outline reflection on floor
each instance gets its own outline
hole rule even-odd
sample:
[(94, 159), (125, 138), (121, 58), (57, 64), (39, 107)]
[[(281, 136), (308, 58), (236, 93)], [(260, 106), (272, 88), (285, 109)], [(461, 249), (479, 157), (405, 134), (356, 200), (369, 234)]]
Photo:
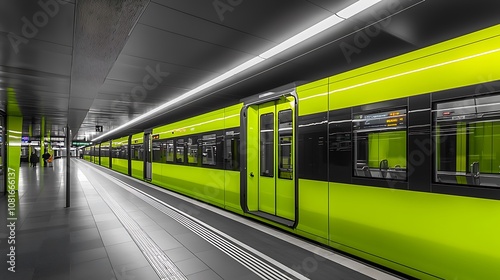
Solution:
[[(15, 273), (7, 271), (7, 255), (9, 251), (7, 240), (9, 233), (5, 226), (0, 227), (0, 279), (127, 279), (159, 279), (157, 272), (151, 265), (151, 259), (140, 250), (145, 250), (137, 236), (143, 236), (152, 242), (146, 246), (150, 249), (158, 248), (180, 273), (180, 278), (166, 278), (171, 279), (271, 279), (264, 272), (259, 276), (245, 258), (239, 260), (224, 252), (176, 220), (162, 212), (160, 206), (154, 207), (145, 198), (126, 189), (112, 177), (112, 171), (99, 168), (100, 171), (79, 159), (72, 160), (71, 179), (71, 208), (65, 208), (65, 158), (55, 160), (53, 168), (40, 166), (33, 168), (23, 163), (20, 169), (19, 181), (20, 185), (17, 208), (16, 253)], [(344, 279), (372, 279), (363, 273), (357, 272), (256, 229), (227, 218), (128, 178), (118, 175), (123, 182), (182, 210), (197, 219), (240, 240), (230, 243), (282, 274), (283, 279)], [(0, 220), (7, 221), (7, 197), (1, 197)], [(234, 242), (243, 242), (262, 255), (256, 255)], [(313, 269), (303, 267), (307, 260), (315, 260)], [(377, 279), (396, 279), (390, 275), (379, 273)], [(138, 230), (131, 231), (133, 224), (138, 225)]]

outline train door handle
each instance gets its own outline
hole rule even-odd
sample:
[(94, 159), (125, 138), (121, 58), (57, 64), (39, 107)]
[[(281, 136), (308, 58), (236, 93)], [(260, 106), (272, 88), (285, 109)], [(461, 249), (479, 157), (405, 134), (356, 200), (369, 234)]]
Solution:
[(254, 177), (254, 173), (252, 171), (250, 174), (251, 177)]

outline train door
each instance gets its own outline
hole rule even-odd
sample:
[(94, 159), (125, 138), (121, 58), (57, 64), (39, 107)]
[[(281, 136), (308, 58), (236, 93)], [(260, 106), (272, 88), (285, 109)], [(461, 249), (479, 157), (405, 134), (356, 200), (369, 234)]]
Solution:
[(244, 125), (246, 143), (241, 148), (244, 155), (242, 173), (242, 191), (246, 204), (244, 209), (251, 213), (292, 227), (296, 220), (297, 199), (296, 162), (295, 119), (296, 101), (294, 95), (280, 95), (273, 100), (262, 103), (245, 106), (242, 112)]
[(152, 177), (152, 157), (151, 152), (152, 142), (151, 131), (144, 133), (144, 179), (150, 181), (151, 181)]

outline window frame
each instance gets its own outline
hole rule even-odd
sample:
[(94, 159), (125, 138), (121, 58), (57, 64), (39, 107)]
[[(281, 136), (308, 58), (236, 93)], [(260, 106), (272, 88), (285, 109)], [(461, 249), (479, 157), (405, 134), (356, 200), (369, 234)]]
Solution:
[[(481, 163), (483, 159), (471, 163), (471, 137), (475, 137), (470, 133), (475, 131), (477, 127), (471, 128), (474, 126), (488, 123), (492, 125), (492, 132), (491, 136), (494, 137), (493, 126), (500, 125), (500, 105), (497, 104), (498, 110), (486, 112), (479, 112), (477, 108), (486, 105), (478, 104), (478, 100), (483, 100), (489, 97), (498, 97), (500, 100), (500, 93), (484, 95), (472, 95), (440, 100), (433, 100), (432, 105), (432, 142), (435, 152), (432, 159), (434, 164), (432, 170), (431, 178), (433, 185), (446, 186), (457, 189), (462, 188), (474, 189), (481, 193), (486, 190), (500, 191), (500, 182), (496, 187), (489, 183), (481, 184), (481, 177), (491, 180), (495, 179), (500, 180), (500, 176), (494, 176), (499, 173), (489, 172), (481, 172)], [(448, 127), (453, 127), (452, 135), (455, 140), (455, 152), (453, 155), (455, 170), (439, 170), (442, 147), (442, 140), (438, 139), (444, 134), (439, 134), (441, 127), (441, 123)], [(466, 103), (471, 100), (475, 110), (474, 112), (464, 112), (471, 106), (463, 106), (464, 114), (451, 116), (457, 112), (452, 109), (457, 109), (457, 107), (442, 108), (438, 109), (439, 105), (449, 103)], [(459, 134), (459, 129), (465, 129), (465, 144), (463, 144), (462, 151), (465, 148), (464, 162), (458, 163), (456, 161), (458, 157), (456, 143), (460, 141), (457, 138)], [(451, 119), (446, 119), (444, 112), (438, 121), (438, 111), (444, 111), (450, 115)], [(495, 147), (499, 150), (500, 146), (492, 146), (495, 142), (492, 138), (491, 153), (495, 150)], [(476, 171), (471, 169), (477, 164), (477, 176), (473, 175)], [(457, 164), (462, 164), (463, 170), (457, 170)], [(483, 116), (488, 113), (494, 113), (489, 116)], [(492, 160), (490, 168), (494, 168)], [(481, 150), (481, 157), (485, 154)], [(458, 127), (461, 123), (464, 127)], [(493, 157), (493, 153), (488, 156)], [(458, 109), (463, 109), (459, 106)], [(497, 168), (500, 169), (500, 164)]]
[[(408, 169), (409, 165), (408, 163), (409, 147), (408, 143), (409, 139), (408, 106), (404, 105), (405, 106), (394, 106), (380, 107), (374, 110), (361, 110), (351, 113), (351, 146), (352, 152), (351, 175), (354, 178), (358, 178), (374, 180), (408, 182)], [(387, 158), (381, 161), (378, 157), (380, 176), (372, 176), (378, 172), (373, 173), (372, 170), (376, 171), (376, 167), (370, 168), (369, 157), (369, 135), (374, 132), (379, 135), (385, 132), (398, 132), (400, 131), (404, 131), (405, 138), (405, 151), (404, 155), (405, 163), (405, 168), (403, 169), (397, 165), (391, 170)], [(404, 127), (392, 129), (380, 127), (382, 128), (378, 129), (375, 127), (367, 129), (362, 129), (356, 130), (355, 125), (357, 119), (356, 116), (370, 115), (390, 113), (398, 113), (397, 115), (391, 116), (385, 116), (379, 119), (388, 118), (399, 118), (401, 111), (404, 111)], [(358, 153), (359, 135), (366, 135), (366, 163), (362, 169), (358, 168)], [(382, 161), (388, 165), (384, 168), (382, 168)], [(370, 176), (367, 175), (367, 171), (370, 172)], [(404, 170), (404, 175), (402, 174), (401, 170)], [(368, 170), (364, 169), (368, 166)]]

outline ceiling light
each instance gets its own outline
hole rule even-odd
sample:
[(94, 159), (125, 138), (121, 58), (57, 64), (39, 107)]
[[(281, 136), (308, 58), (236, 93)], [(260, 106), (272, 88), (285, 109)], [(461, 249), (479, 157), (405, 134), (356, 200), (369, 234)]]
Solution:
[(347, 19), (355, 15), (368, 8), (381, 1), (382, 0), (361, 0), (356, 2), (344, 9), (337, 13), (338, 16), (344, 19)]
[(335, 25), (343, 21), (344, 19), (339, 17), (334, 14), (326, 19), (301, 32), (294, 36), (281, 43), (267, 51), (259, 55), (261, 58), (267, 59), (272, 57), (310, 38)]
[(174, 99), (165, 103), (158, 107), (110, 131), (92, 140), (96, 141), (111, 134), (119, 131), (158, 113), (163, 110), (187, 98), (221, 82), (258, 64), (310, 38), (354, 15), (368, 8), (381, 1), (382, 0), (359, 0), (353, 4), (338, 13), (331, 16), (295, 35), (274, 47), (219, 76), (201, 85)]

